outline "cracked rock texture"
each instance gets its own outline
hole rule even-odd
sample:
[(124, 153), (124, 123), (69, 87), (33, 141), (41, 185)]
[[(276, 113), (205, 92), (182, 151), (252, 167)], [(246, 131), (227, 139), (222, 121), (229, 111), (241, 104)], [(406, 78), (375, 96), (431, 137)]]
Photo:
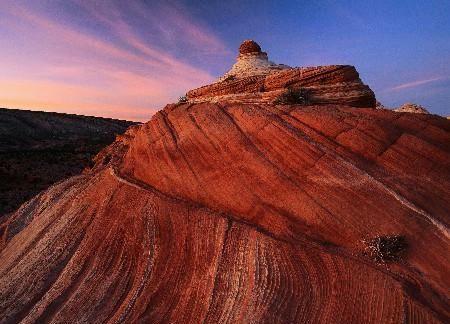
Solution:
[[(133, 127), (97, 156), (95, 166), (91, 171), (53, 186), (22, 206), (1, 228), (2, 242), (0, 257), (0, 322), (5, 323), (400, 323), (449, 323), (449, 257), (450, 159), (450, 121), (433, 115), (396, 113), (389, 111), (340, 105), (312, 106), (208, 103), (169, 105), (145, 124)], [(364, 241), (382, 235), (403, 235), (409, 244), (406, 255), (398, 262), (379, 264), (365, 253)], [(276, 86), (278, 78), (266, 84)]]

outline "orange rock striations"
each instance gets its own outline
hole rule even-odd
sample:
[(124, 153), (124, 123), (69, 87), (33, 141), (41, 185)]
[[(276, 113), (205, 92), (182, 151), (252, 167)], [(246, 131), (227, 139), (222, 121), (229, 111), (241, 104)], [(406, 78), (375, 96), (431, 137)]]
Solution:
[[(450, 204), (450, 121), (432, 115), (400, 114), (394, 112), (338, 106), (282, 106), (203, 103), (167, 106), (144, 125), (133, 128), (97, 157), (95, 169), (85, 175), (72, 178), (53, 187), (21, 207), (3, 228), (3, 249), (0, 255), (0, 310), (3, 322), (109, 322), (248, 323), (252, 322), (289, 323), (445, 323), (449, 320), (447, 295), (449, 284), (448, 255), (448, 212)], [(385, 235), (401, 235), (409, 244), (403, 259), (385, 265), (367, 255), (364, 241)]]
[(228, 79), (192, 90), (187, 93), (188, 102), (225, 102), (248, 103), (273, 103), (278, 96), (289, 88), (296, 89), (303, 88), (311, 91), (311, 103), (316, 105), (333, 104), (339, 104), (357, 107), (375, 107), (376, 100), (373, 91), (359, 79), (359, 75), (353, 66), (343, 65), (339, 66), (326, 66), (288, 69), (274, 72), (268, 75), (259, 75)]
[[(168, 105), (145, 124), (133, 127), (97, 156), (92, 170), (55, 185), (25, 204), (0, 227), (0, 318), (3, 323), (45, 323), (49, 322), (118, 323), (449, 323), (449, 272), (450, 146), (450, 121), (435, 115), (398, 113), (370, 108), (356, 108), (360, 95), (329, 95), (337, 104), (304, 105), (268, 104), (261, 100), (263, 91), (237, 93), (248, 99), (213, 102), (212, 97), (228, 96), (220, 86), (213, 85), (190, 92), (190, 98), (210, 98), (206, 102)], [(358, 76), (353, 67), (335, 66), (309, 71), (309, 82), (299, 70), (285, 70), (264, 76), (257, 75), (243, 88), (250, 89), (258, 82), (265, 89), (279, 89), (291, 85), (347, 86)], [(228, 93), (239, 90), (239, 84), (230, 79)]]

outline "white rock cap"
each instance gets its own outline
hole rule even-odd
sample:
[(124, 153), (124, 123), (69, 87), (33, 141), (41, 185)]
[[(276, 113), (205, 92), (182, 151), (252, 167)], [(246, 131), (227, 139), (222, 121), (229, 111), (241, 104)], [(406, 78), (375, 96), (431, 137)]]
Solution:
[(246, 40), (239, 46), (239, 54), (236, 62), (228, 72), (218, 79), (219, 82), (229, 79), (260, 75), (266, 75), (273, 71), (292, 68), (283, 64), (277, 64), (268, 60), (268, 57), (267, 53), (263, 52), (258, 44), (252, 40)]

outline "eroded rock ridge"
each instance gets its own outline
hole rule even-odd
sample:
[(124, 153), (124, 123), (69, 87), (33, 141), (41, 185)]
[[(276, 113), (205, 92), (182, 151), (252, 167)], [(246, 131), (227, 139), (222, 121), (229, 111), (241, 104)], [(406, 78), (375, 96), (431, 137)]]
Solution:
[(269, 104), (276, 102), (277, 98), (289, 89), (294, 90), (302, 89), (308, 91), (310, 104), (322, 105), (329, 104), (339, 104), (357, 107), (375, 107), (376, 102), (374, 92), (362, 82), (357, 71), (353, 66), (345, 65), (338, 65), (294, 68), (281, 64), (276, 64), (268, 60), (267, 54), (261, 51), (260, 47), (255, 41), (247, 40), (242, 43), (237, 60), (231, 69), (215, 83), (192, 90), (187, 93), (188, 102), (228, 102), (256, 104), (261, 103)]

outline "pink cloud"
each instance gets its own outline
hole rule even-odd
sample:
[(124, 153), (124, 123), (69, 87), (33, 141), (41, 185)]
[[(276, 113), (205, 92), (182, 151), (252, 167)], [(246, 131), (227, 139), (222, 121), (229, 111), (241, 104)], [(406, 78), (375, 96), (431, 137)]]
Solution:
[[(112, 91), (106, 92), (100, 88), (94, 88), (41, 80), (8, 80), (0, 80), (0, 101), (2, 105), (12, 108), (20, 108), (25, 109), (55, 111), (98, 116), (107, 116), (115, 118), (136, 120), (143, 121), (148, 120), (152, 114), (157, 111), (133, 96), (137, 91), (134, 87), (132, 92), (121, 92), (119, 96)], [(142, 116), (144, 119), (139, 118), (136, 116)]]
[[(136, 116), (148, 116), (167, 102), (173, 101), (189, 89), (212, 81), (214, 77), (209, 73), (177, 58), (167, 51), (148, 43), (120, 16), (120, 11), (110, 6), (107, 12), (86, 6), (98, 22), (106, 26), (115, 37), (115, 41), (100, 38), (95, 34), (58, 21), (27, 5), (0, 5), (0, 10), (13, 16), (13, 20), (8, 21), (10, 29), (27, 38), (27, 52), (9, 49), (8, 54), (0, 53), (0, 67), (5, 73), (0, 79), (0, 106), (4, 106), (56, 110), (70, 112), (80, 111), (84, 113), (93, 112), (97, 115), (126, 118), (138, 118)], [(177, 11), (172, 22), (181, 26), (186, 33), (177, 37), (188, 38), (196, 46), (207, 44), (218, 53), (226, 48), (211, 32), (205, 31)], [(78, 1), (82, 6), (84, 1)]]
[[(207, 52), (217, 54), (229, 54), (228, 50), (221, 40), (219, 39), (206, 27), (188, 15), (188, 10), (179, 6), (170, 5), (168, 2), (164, 3), (153, 3), (149, 6), (137, 1), (127, 3), (127, 9), (136, 17), (144, 18), (145, 22), (151, 27), (155, 27), (174, 42), (180, 43), (183, 42), (190, 43), (198, 52)], [(122, 2), (109, 1), (105, 3), (97, 2), (94, 7), (92, 1), (84, 0), (73, 0), (79, 5), (87, 11), (92, 16), (106, 24), (120, 34), (126, 42), (130, 35), (136, 42), (137, 38), (130, 26), (123, 17), (123, 13), (119, 6)]]
[(444, 77), (440, 76), (442, 77), (437, 77), (428, 79), (418, 80), (411, 82), (401, 84), (391, 88), (388, 90), (394, 91), (401, 90), (405, 89), (418, 87), (418, 86), (430, 83), (441, 80), (447, 79), (447, 77)]

